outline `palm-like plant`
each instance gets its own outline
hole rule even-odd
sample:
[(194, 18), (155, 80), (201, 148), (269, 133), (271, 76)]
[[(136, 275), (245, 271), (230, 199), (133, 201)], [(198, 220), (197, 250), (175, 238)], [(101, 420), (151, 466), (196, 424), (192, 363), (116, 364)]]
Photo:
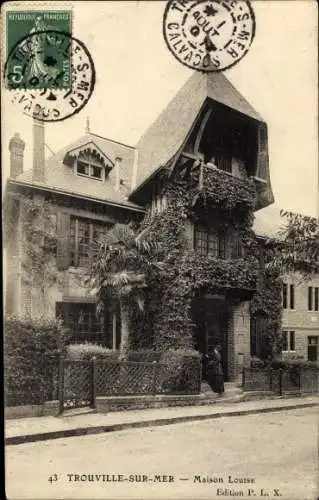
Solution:
[(119, 304), (121, 319), (120, 359), (124, 359), (129, 349), (130, 339), (130, 321), (133, 308), (137, 306), (139, 310), (143, 310), (145, 290), (149, 273), (159, 265), (156, 263), (157, 247), (156, 243), (136, 235), (134, 231), (130, 225), (116, 224), (104, 236), (97, 249), (92, 262), (89, 279), (92, 293), (97, 294), (102, 305), (107, 298)]

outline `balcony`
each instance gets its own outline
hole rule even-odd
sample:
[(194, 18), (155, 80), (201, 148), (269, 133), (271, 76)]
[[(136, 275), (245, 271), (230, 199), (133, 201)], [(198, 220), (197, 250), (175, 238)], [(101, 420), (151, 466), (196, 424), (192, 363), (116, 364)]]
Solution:
[(203, 202), (210, 205), (217, 206), (228, 209), (241, 208), (247, 210), (253, 210), (255, 206), (257, 196), (255, 183), (252, 178), (238, 176), (233, 173), (219, 168), (215, 165), (211, 163), (201, 164), (193, 173), (191, 183), (191, 187), (194, 191), (194, 200), (193, 204)]
[(201, 290), (206, 290), (207, 293), (219, 291), (228, 295), (244, 296), (248, 299), (256, 290), (258, 270), (258, 260), (252, 257), (245, 257), (237, 259), (220, 259), (210, 255), (204, 256), (199, 255), (194, 251), (189, 251), (181, 258), (179, 275), (182, 280), (193, 280), (196, 289)]

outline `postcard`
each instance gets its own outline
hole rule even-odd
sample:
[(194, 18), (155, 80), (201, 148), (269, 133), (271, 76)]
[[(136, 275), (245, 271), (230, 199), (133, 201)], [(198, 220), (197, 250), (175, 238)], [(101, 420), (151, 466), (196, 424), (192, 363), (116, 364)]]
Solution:
[(317, 5), (313, 0), (134, 0), (72, 1), (7, 1), (2, 7), (2, 146), (4, 301), (5, 490), (8, 500), (84, 499), (171, 500), (198, 499), (315, 500), (318, 496), (318, 458), (319, 290), (318, 241), (319, 193), (317, 99)]

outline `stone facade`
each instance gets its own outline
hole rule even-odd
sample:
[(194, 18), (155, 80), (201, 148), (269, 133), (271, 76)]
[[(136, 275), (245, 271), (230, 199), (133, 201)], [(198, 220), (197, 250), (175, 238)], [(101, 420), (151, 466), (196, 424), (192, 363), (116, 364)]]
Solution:
[(232, 330), (229, 334), (228, 340), (229, 350), (231, 349), (232, 355), (233, 356), (228, 358), (233, 360), (230, 365), (230, 379), (233, 379), (242, 373), (243, 366), (249, 361), (250, 353), (250, 301), (244, 301), (233, 308)]
[[(284, 283), (288, 285), (287, 290), (287, 307), (283, 308), (282, 319), (282, 327), (283, 331), (294, 332), (294, 346), (287, 345), (287, 351), (282, 352), (284, 357), (301, 357), (307, 360), (308, 356), (309, 337), (314, 337), (318, 340), (309, 340), (315, 346), (315, 341), (317, 346), (317, 361), (319, 358), (319, 306), (315, 299), (315, 288), (319, 289), (319, 276), (314, 276), (309, 280), (302, 280), (300, 276), (296, 272), (295, 276), (289, 275), (284, 278)], [(290, 285), (293, 285), (294, 295), (293, 307), (291, 307), (290, 296)], [(308, 296), (310, 286), (312, 292), (311, 311), (308, 302)], [(315, 347), (313, 349), (315, 352)]]

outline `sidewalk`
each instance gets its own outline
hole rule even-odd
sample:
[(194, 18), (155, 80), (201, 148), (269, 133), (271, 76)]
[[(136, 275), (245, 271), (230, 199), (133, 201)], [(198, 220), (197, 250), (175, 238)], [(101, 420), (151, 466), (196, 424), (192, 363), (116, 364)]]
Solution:
[(64, 414), (58, 417), (47, 416), (9, 420), (5, 421), (5, 445), (12, 445), (45, 440), (116, 431), (133, 428), (165, 425), (184, 422), (209, 419), (271, 412), (319, 406), (319, 398), (315, 396), (310, 397), (249, 401), (230, 404), (223, 403), (222, 398), (212, 405), (206, 406), (174, 407), (153, 409), (134, 410), (108, 413), (104, 414), (92, 411), (80, 414)]

